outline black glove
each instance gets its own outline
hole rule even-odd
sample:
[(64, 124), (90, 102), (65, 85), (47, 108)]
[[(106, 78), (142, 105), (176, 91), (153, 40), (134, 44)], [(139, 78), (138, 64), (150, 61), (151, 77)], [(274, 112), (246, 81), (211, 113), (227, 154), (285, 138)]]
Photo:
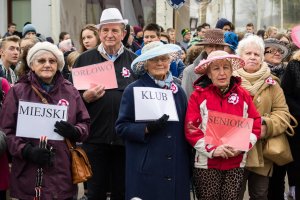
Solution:
[(65, 121), (64, 121), (60, 120), (62, 121), (58, 121), (55, 123), (55, 127), (54, 131), (60, 135), (73, 141), (78, 141), (80, 137), (80, 133), (79, 132), (75, 126)]
[(151, 122), (148, 123), (147, 126), (146, 126), (149, 133), (155, 132), (161, 129), (166, 126), (167, 122), (169, 118), (169, 115), (164, 114), (163, 116), (155, 121)]
[(29, 144), (26, 144), (22, 151), (22, 155), (24, 158), (25, 159), (30, 161), (40, 166), (44, 166), (46, 165), (51, 166), (52, 158), (54, 155), (54, 153), (50, 151), (51, 150), (45, 148), (41, 148), (37, 146), (33, 146), (31, 143), (27, 143)]

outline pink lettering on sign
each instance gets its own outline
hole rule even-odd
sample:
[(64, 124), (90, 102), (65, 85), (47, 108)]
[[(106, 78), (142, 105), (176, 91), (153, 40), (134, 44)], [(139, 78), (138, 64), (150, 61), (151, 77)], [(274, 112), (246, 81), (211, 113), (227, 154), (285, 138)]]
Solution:
[(107, 89), (111, 89), (116, 88), (118, 87), (116, 78), (115, 69), (114, 65), (112, 61), (107, 61), (102, 63), (90, 65), (72, 69), (72, 75), (74, 86), (79, 90), (85, 90), (90, 88), (96, 85), (104, 85), (106, 90)]
[(226, 144), (238, 150), (246, 151), (249, 149), (250, 139), (250, 134), (252, 131), (253, 123), (253, 119), (249, 118), (243, 118), (239, 116), (213, 111), (208, 111), (208, 116), (207, 127), (205, 137), (205, 143), (217, 146), (224, 144)]

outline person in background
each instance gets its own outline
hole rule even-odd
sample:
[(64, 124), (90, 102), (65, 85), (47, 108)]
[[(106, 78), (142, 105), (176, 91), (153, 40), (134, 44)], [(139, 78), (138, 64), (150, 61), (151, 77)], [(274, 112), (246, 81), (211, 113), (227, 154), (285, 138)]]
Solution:
[(265, 30), (263, 29), (261, 29), (257, 31), (256, 35), (262, 38), (263, 40), (265, 35)]
[(274, 38), (269, 38), (264, 40), (265, 45), (264, 60), (267, 64), (271, 71), (271, 73), (280, 79), (283, 76), (286, 66), (283, 62), (283, 61), (289, 54), (289, 48), (282, 42)]
[(19, 60), (20, 54), (20, 47), (19, 43), (20, 39), (18, 36), (12, 36), (4, 38), (0, 44), (0, 53), (1, 57), (0, 62), (0, 77), (2, 77), (6, 78), (9, 82), (9, 83), (13, 85), (17, 80), (17, 76), (15, 75), (14, 70), (16, 65)]
[(179, 45), (186, 49), (186, 50), (188, 49), (188, 45), (191, 39), (191, 33), (190, 29), (186, 28), (184, 29), (182, 29), (181, 34), (183, 38), (181, 42), (179, 42)]
[[(6, 195), (8, 188), (9, 190), (9, 177), (10, 177), (8, 156), (7, 152), (3, 152), (5, 153), (0, 154), (0, 199), (2, 200), (6, 200), (7, 194)], [(1, 112), (1, 108), (2, 108), (5, 97), (8, 92), (10, 88), (10, 85), (8, 81), (4, 78), (0, 77), (0, 85), (1, 83), (0, 89), (1, 87), (0, 96), (0, 118), (5, 118), (5, 117)], [(1, 129), (0, 127), (0, 131), (2, 131)]]
[(254, 24), (252, 23), (248, 23), (246, 26), (246, 33), (255, 34)]
[[(161, 31), (160, 33), (160, 28), (157, 24), (151, 23), (144, 27), (144, 34), (143, 32), (144, 38), (144, 45), (148, 44), (154, 41), (160, 41)], [(175, 61), (172, 61), (171, 63), (170, 70), (173, 76), (177, 78), (179, 78), (181, 75), (185, 67), (183, 62), (181, 61), (183, 60), (179, 60)], [(141, 49), (140, 49), (134, 53), (137, 55), (141, 55)]]
[(97, 47), (84, 52), (78, 57), (73, 67), (74, 68), (111, 61), (113, 62), (118, 86), (114, 89), (105, 90), (105, 86), (101, 85), (97, 85), (81, 92), (83, 99), (91, 117), (91, 130), (90, 135), (83, 145), (91, 164), (93, 175), (87, 182), (88, 196), (88, 200), (106, 200), (107, 193), (111, 193), (111, 199), (118, 200), (124, 200), (125, 190), (125, 149), (123, 140), (115, 133), (115, 122), (118, 116), (120, 103), (123, 92), (126, 86), (136, 80), (136, 76), (130, 67), (131, 63), (136, 57), (134, 53), (123, 46), (122, 41), (126, 34), (125, 27), (128, 23), (128, 20), (124, 19), (117, 8), (108, 8), (103, 11), (100, 18), (99, 33), (101, 44)]
[(234, 27), (232, 23), (226, 19), (224, 18), (220, 18), (217, 22), (215, 28), (222, 29), (224, 32), (229, 31), (234, 31)]
[[(289, 109), (291, 113), (296, 119), (300, 123), (300, 104), (299, 106), (300, 99), (300, 49), (293, 54), (291, 59), (286, 68), (284, 75), (283, 74), (281, 85), (284, 92)], [(287, 169), (289, 185), (290, 185), (289, 192), (289, 196), (295, 200), (300, 198), (300, 176), (299, 172), (300, 166), (300, 143), (299, 145), (300, 137), (300, 126), (298, 125), (295, 130), (295, 134), (292, 138), (288, 138), (293, 158), (294, 161), (288, 164)]]
[(204, 49), (205, 48), (201, 45), (195, 44), (196, 45), (192, 45), (188, 50), (186, 55), (185, 64), (187, 66), (191, 65)]
[[(145, 26), (143, 30), (143, 45), (145, 45), (153, 41), (159, 41), (160, 39), (160, 34), (161, 34), (160, 30), (160, 26), (154, 23), (150, 23)], [(138, 50), (134, 53), (138, 55), (138, 56), (141, 55), (141, 49)]]
[(175, 30), (174, 28), (168, 28), (167, 30), (168, 36), (169, 34), (170, 42), (168, 43), (172, 44), (176, 44), (177, 43), (176, 39), (176, 35)]
[(166, 44), (169, 44), (170, 43), (170, 39), (169, 35), (165, 32), (161, 32), (160, 41)]
[[(289, 50), (287, 46), (282, 42), (274, 38), (269, 38), (265, 40), (264, 39), (265, 49), (264, 56), (264, 60), (267, 64), (270, 69), (272, 74), (279, 78), (281, 80), (282, 77), (285, 72), (286, 66), (287, 65), (283, 63), (283, 61), (289, 54)], [(285, 180), (286, 173), (286, 169), (287, 165), (281, 166), (279, 166), (274, 163), (273, 166), (273, 172), (272, 176), (269, 181), (268, 195), (268, 199), (271, 200), (273, 199), (284, 200)]]
[(266, 30), (264, 35), (264, 39), (270, 38), (274, 38), (275, 36), (278, 32), (278, 28), (277, 28), (273, 26), (269, 26)]
[(16, 31), (16, 24), (14, 23), (9, 23), (8, 26), (8, 31), (4, 34), (3, 38), (14, 35), (14, 34)]
[(134, 52), (141, 48), (140, 47), (134, 40), (134, 32), (133, 27), (128, 24), (126, 26), (126, 34), (123, 40), (122, 41), (123, 45), (127, 48), (133, 52)]
[(143, 28), (139, 26), (133, 26), (135, 37), (134, 35), (134, 39), (140, 47), (143, 45), (143, 36), (144, 38), (143, 33)]
[(94, 48), (100, 44), (100, 38), (99, 36), (97, 27), (93, 24), (87, 24), (81, 29), (79, 43), (80, 41), (80, 50), (81, 52), (85, 52), (86, 50)]
[(71, 37), (69, 33), (67, 32), (61, 32), (59, 35), (59, 43), (63, 41), (63, 40), (67, 40), (72, 38)]
[(15, 72), (19, 79), (21, 79), (22, 76), (26, 74), (30, 71), (30, 68), (27, 63), (26, 59), (28, 52), (38, 41), (39, 40), (35, 37), (31, 38), (22, 38), (20, 41), (20, 50), (21, 48), (20, 58), (18, 63), (15, 69)]
[(216, 50), (224, 50), (224, 46), (229, 46), (229, 44), (225, 43), (224, 40), (224, 35), (222, 30), (220, 29), (208, 29), (205, 34), (205, 39), (197, 44), (200, 45), (204, 47), (204, 49), (198, 57), (194, 60), (193, 64), (190, 65), (185, 68), (183, 72), (182, 85), (183, 88), (186, 94), (188, 99), (194, 90), (193, 84), (200, 76), (201, 75), (195, 73), (194, 71), (195, 67), (199, 64), (201, 60), (206, 59), (208, 55), (212, 52)]
[[(195, 151), (193, 178), (195, 186), (197, 199), (206, 200), (219, 200), (238, 199), (243, 181), (245, 164), (248, 151), (242, 151), (229, 144), (223, 144), (219, 145), (207, 144), (205, 141), (209, 111), (217, 111), (226, 114), (231, 114), (242, 117), (253, 118), (253, 123), (249, 143), (249, 149), (252, 148), (260, 137), (261, 127), (261, 118), (255, 107), (249, 94), (245, 89), (240, 86), (241, 79), (232, 76), (233, 71), (243, 67), (245, 63), (242, 59), (235, 55), (231, 55), (224, 51), (217, 50), (210, 53), (205, 61), (203, 59), (195, 69), (195, 73), (199, 73), (203, 75), (194, 83), (195, 90), (189, 99), (185, 122), (185, 133), (187, 141), (194, 147)], [(230, 100), (234, 94), (238, 99), (235, 103)]]
[(32, 25), (32, 24), (28, 24), (24, 26), (22, 32), (22, 37), (25, 38), (31, 38), (36, 36), (37, 34), (37, 32), (35, 26)]
[[(16, 136), (18, 117), (18, 108), (20, 100), (28, 102), (42, 103), (41, 99), (32, 88), (33, 85), (49, 103), (55, 105), (69, 105), (67, 117), (67, 121), (57, 121), (53, 127), (53, 132), (74, 142), (80, 142), (84, 140), (88, 137), (89, 131), (90, 118), (79, 93), (70, 82), (64, 80), (60, 72), (64, 65), (64, 60), (62, 52), (54, 45), (48, 42), (39, 42), (30, 49), (27, 56), (27, 62), (30, 67), (30, 72), (9, 90), (5, 100), (1, 114), (6, 117), (0, 117), (0, 126), (7, 136), (8, 150), (12, 157), (10, 196), (19, 199), (33, 199), (36, 195), (36, 180), (38, 168), (43, 168), (41, 194), (40, 199), (58, 199), (71, 200), (76, 192), (77, 188), (72, 182), (71, 161), (71, 154), (65, 141), (53, 140), (48, 140), (46, 148), (39, 148), (39, 139), (35, 138)], [(31, 121), (31, 126), (35, 125), (35, 121)]]
[[(154, 41), (144, 46), (142, 50), (142, 54), (133, 61), (131, 65), (133, 70), (140, 78), (125, 89), (121, 102), (118, 120), (116, 122), (116, 132), (125, 140), (126, 150), (126, 200), (136, 197), (146, 200), (186, 200), (190, 199), (190, 193), (189, 189), (190, 181), (190, 176), (189, 147), (184, 138), (184, 121), (187, 103), (184, 92), (180, 86), (174, 82), (172, 75), (169, 70), (171, 59), (170, 53), (177, 53), (177, 57), (181, 54), (177, 52), (181, 50), (179, 46), (174, 44), (164, 44), (159, 41)], [(135, 87), (145, 87), (158, 88), (172, 91), (179, 121), (168, 121), (169, 116), (165, 114), (154, 121), (147, 121), (139, 122), (135, 121), (134, 92)]]
[(76, 50), (74, 46), (73, 45), (73, 41), (72, 43), (71, 39), (65, 39), (67, 40), (62, 40), (58, 45), (59, 48), (63, 53), (65, 61), (65, 66), (63, 67), (62, 74), (65, 79), (69, 80), (71, 72), (68, 69), (68, 65), (66, 61), (68, 55), (72, 52)]
[(231, 46), (226, 46), (224, 47), (224, 51), (225, 51), (230, 54), (235, 54), (236, 49), (238, 45), (238, 35), (233, 32), (229, 32), (229, 31), (224, 33), (224, 41), (230, 45)]
[(251, 35), (240, 41), (236, 52), (245, 62), (245, 66), (233, 72), (233, 75), (242, 78), (241, 86), (249, 92), (258, 111), (262, 117), (261, 137), (257, 142), (253, 148), (249, 151), (246, 163), (246, 169), (245, 171), (243, 185), (239, 199), (242, 200), (246, 189), (246, 185), (248, 180), (248, 191), (251, 200), (267, 200), (269, 180), (273, 172), (273, 162), (263, 156), (263, 144), (267, 139), (284, 133), (287, 128), (287, 124), (282, 121), (280, 117), (288, 121), (290, 120), (288, 113), (289, 111), (282, 88), (280, 87), (279, 80), (276, 76), (272, 75), (270, 69), (264, 61), (265, 46), (263, 40), (259, 36)]

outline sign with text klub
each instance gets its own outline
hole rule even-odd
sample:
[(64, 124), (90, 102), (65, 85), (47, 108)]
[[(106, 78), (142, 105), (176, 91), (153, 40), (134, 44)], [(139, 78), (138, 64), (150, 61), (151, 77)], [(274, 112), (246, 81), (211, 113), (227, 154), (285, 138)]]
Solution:
[(169, 115), (169, 120), (167, 121), (179, 121), (172, 90), (170, 90), (148, 87), (135, 87), (133, 88), (134, 92), (134, 96), (135, 116), (135, 120), (138, 121), (151, 121), (156, 120), (163, 116), (165, 114)]
[(21, 101), (19, 101), (18, 113), (17, 124), (16, 136), (23, 137), (31, 138), (35, 138), (39, 139), (41, 135), (42, 136), (46, 136), (50, 140), (62, 140), (65, 139), (54, 131), (54, 126), (55, 122), (60, 120), (67, 121), (67, 106), (49, 105), (51, 104), (36, 103)]
[(112, 61), (108, 61), (100, 63), (72, 69), (72, 75), (74, 86), (79, 90), (85, 90), (93, 87), (97, 85), (104, 85), (106, 90), (107, 89), (111, 89), (116, 88), (118, 87), (116, 78), (115, 69), (114, 65)]
[(238, 116), (219, 112), (215, 111), (208, 111), (208, 118), (206, 131), (205, 138), (205, 143), (217, 146), (224, 144), (228, 145), (232, 147), (237, 150), (246, 151), (249, 149), (250, 139), (250, 134), (252, 131), (253, 123), (253, 119), (249, 118), (245, 118)]

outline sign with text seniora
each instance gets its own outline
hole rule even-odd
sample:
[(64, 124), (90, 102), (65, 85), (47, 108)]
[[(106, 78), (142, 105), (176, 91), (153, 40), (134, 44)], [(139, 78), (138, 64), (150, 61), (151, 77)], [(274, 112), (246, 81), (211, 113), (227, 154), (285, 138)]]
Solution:
[(208, 110), (208, 118), (206, 131), (205, 138), (205, 143), (217, 146), (224, 144), (228, 145), (237, 150), (245, 151), (249, 150), (250, 138), (250, 134), (252, 131), (253, 123), (253, 119), (249, 118), (244, 118), (239, 116)]

